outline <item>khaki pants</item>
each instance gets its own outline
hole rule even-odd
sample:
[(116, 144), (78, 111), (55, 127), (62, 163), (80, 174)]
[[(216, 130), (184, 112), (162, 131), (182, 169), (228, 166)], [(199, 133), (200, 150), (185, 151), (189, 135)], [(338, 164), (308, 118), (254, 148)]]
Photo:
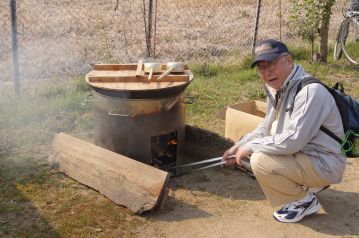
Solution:
[(315, 169), (309, 157), (302, 153), (296, 153), (292, 155), (284, 156), (267, 155), (262, 153), (253, 153), (250, 160), (252, 168), (256, 178), (268, 200), (271, 206), (274, 207), (280, 206), (290, 202), (304, 198), (307, 193), (302, 186), (311, 187), (323, 187), (329, 185), (329, 182), (320, 177), (318, 173)]

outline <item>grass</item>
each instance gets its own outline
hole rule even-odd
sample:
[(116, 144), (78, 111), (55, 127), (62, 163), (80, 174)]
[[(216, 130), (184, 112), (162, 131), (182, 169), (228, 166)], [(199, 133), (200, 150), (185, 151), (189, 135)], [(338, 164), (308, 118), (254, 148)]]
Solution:
[[(93, 137), (93, 131), (91, 105), (84, 102), (91, 90), (85, 83), (81, 75), (69, 81), (48, 82), (44, 81), (35, 85), (30, 83), (23, 83), (22, 97), (16, 97), (10, 94), (0, 96), (0, 237), (35, 237), (132, 237), (137, 227), (147, 224), (146, 220), (141, 216), (133, 215), (126, 209), (113, 203), (96, 192), (51, 169), (46, 160), (51, 151), (51, 142), (55, 133), (64, 132), (91, 141)], [(218, 113), (230, 104), (250, 100), (265, 100), (265, 95), (262, 89), (262, 84), (258, 78), (256, 70), (249, 68), (251, 60), (248, 56), (239, 61), (224, 64), (216, 63), (191, 64), (190, 68), (196, 77), (185, 93), (196, 98), (195, 103), (186, 105), (186, 123), (224, 134), (224, 120), (218, 117)], [(359, 99), (358, 67), (351, 65), (344, 60), (334, 63), (330, 57), (328, 65), (318, 64), (310, 64), (307, 60), (308, 52), (300, 49), (294, 49), (294, 55), (308, 71), (328, 84), (338, 81), (342, 81), (351, 95)]]
[(359, 38), (358, 40), (350, 42), (345, 45), (346, 51), (348, 53), (352, 60), (357, 61), (355, 62), (359, 62)]

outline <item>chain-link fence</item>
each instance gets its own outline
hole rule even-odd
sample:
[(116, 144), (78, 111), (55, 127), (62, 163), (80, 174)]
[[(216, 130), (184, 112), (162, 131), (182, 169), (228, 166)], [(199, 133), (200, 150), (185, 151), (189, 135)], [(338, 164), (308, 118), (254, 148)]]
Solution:
[[(148, 30), (148, 0), (18, 0), (16, 4), (20, 75), (20, 79), (66, 78), (87, 72), (91, 68), (90, 63), (115, 63), (136, 62), (141, 57), (146, 57), (146, 29)], [(153, 0), (152, 29), (152, 37), (151, 46), (157, 61), (175, 60), (190, 61), (203, 58), (212, 60), (233, 59), (238, 59), (251, 50), (255, 23), (256, 9), (256, 0)], [(287, 25), (288, 19), (288, 2), (279, 0), (275, 1), (262, 1), (258, 33), (258, 40), (269, 37), (280, 38), (288, 42), (300, 44), (299, 39), (294, 36)], [(0, 6), (0, 82), (12, 81), (12, 45), (10, 0), (2, 0)], [(331, 27), (331, 41), (341, 19), (340, 8), (344, 1), (336, 2)]]

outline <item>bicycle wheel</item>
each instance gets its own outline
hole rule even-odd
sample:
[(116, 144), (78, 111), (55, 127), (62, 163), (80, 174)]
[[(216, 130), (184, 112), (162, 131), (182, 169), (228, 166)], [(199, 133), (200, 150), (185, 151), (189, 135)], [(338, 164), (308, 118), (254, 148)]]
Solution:
[(343, 52), (349, 61), (355, 64), (359, 64), (359, 15), (354, 15), (345, 20), (343, 26), (343, 30), (342, 32), (340, 41), (342, 42), (342, 48)]
[(342, 50), (341, 36), (343, 28), (343, 23), (344, 25), (345, 19), (341, 24), (337, 34), (336, 41), (334, 47), (334, 53), (333, 51), (334, 55), (333, 56), (335, 60), (339, 60), (342, 56), (343, 51)]

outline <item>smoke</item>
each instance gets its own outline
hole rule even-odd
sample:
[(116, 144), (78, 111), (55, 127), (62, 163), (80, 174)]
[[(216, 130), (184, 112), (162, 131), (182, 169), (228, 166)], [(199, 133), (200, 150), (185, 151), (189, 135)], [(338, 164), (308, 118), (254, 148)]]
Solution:
[(65, 37), (52, 39), (41, 39), (28, 42), (21, 50), (20, 56), (21, 74), (21, 78), (27, 80), (49, 79), (54, 78), (71, 78), (72, 75), (79, 75), (89, 71), (90, 65), (83, 62), (83, 49), (80, 48), (78, 42), (74, 39), (69, 39)]

